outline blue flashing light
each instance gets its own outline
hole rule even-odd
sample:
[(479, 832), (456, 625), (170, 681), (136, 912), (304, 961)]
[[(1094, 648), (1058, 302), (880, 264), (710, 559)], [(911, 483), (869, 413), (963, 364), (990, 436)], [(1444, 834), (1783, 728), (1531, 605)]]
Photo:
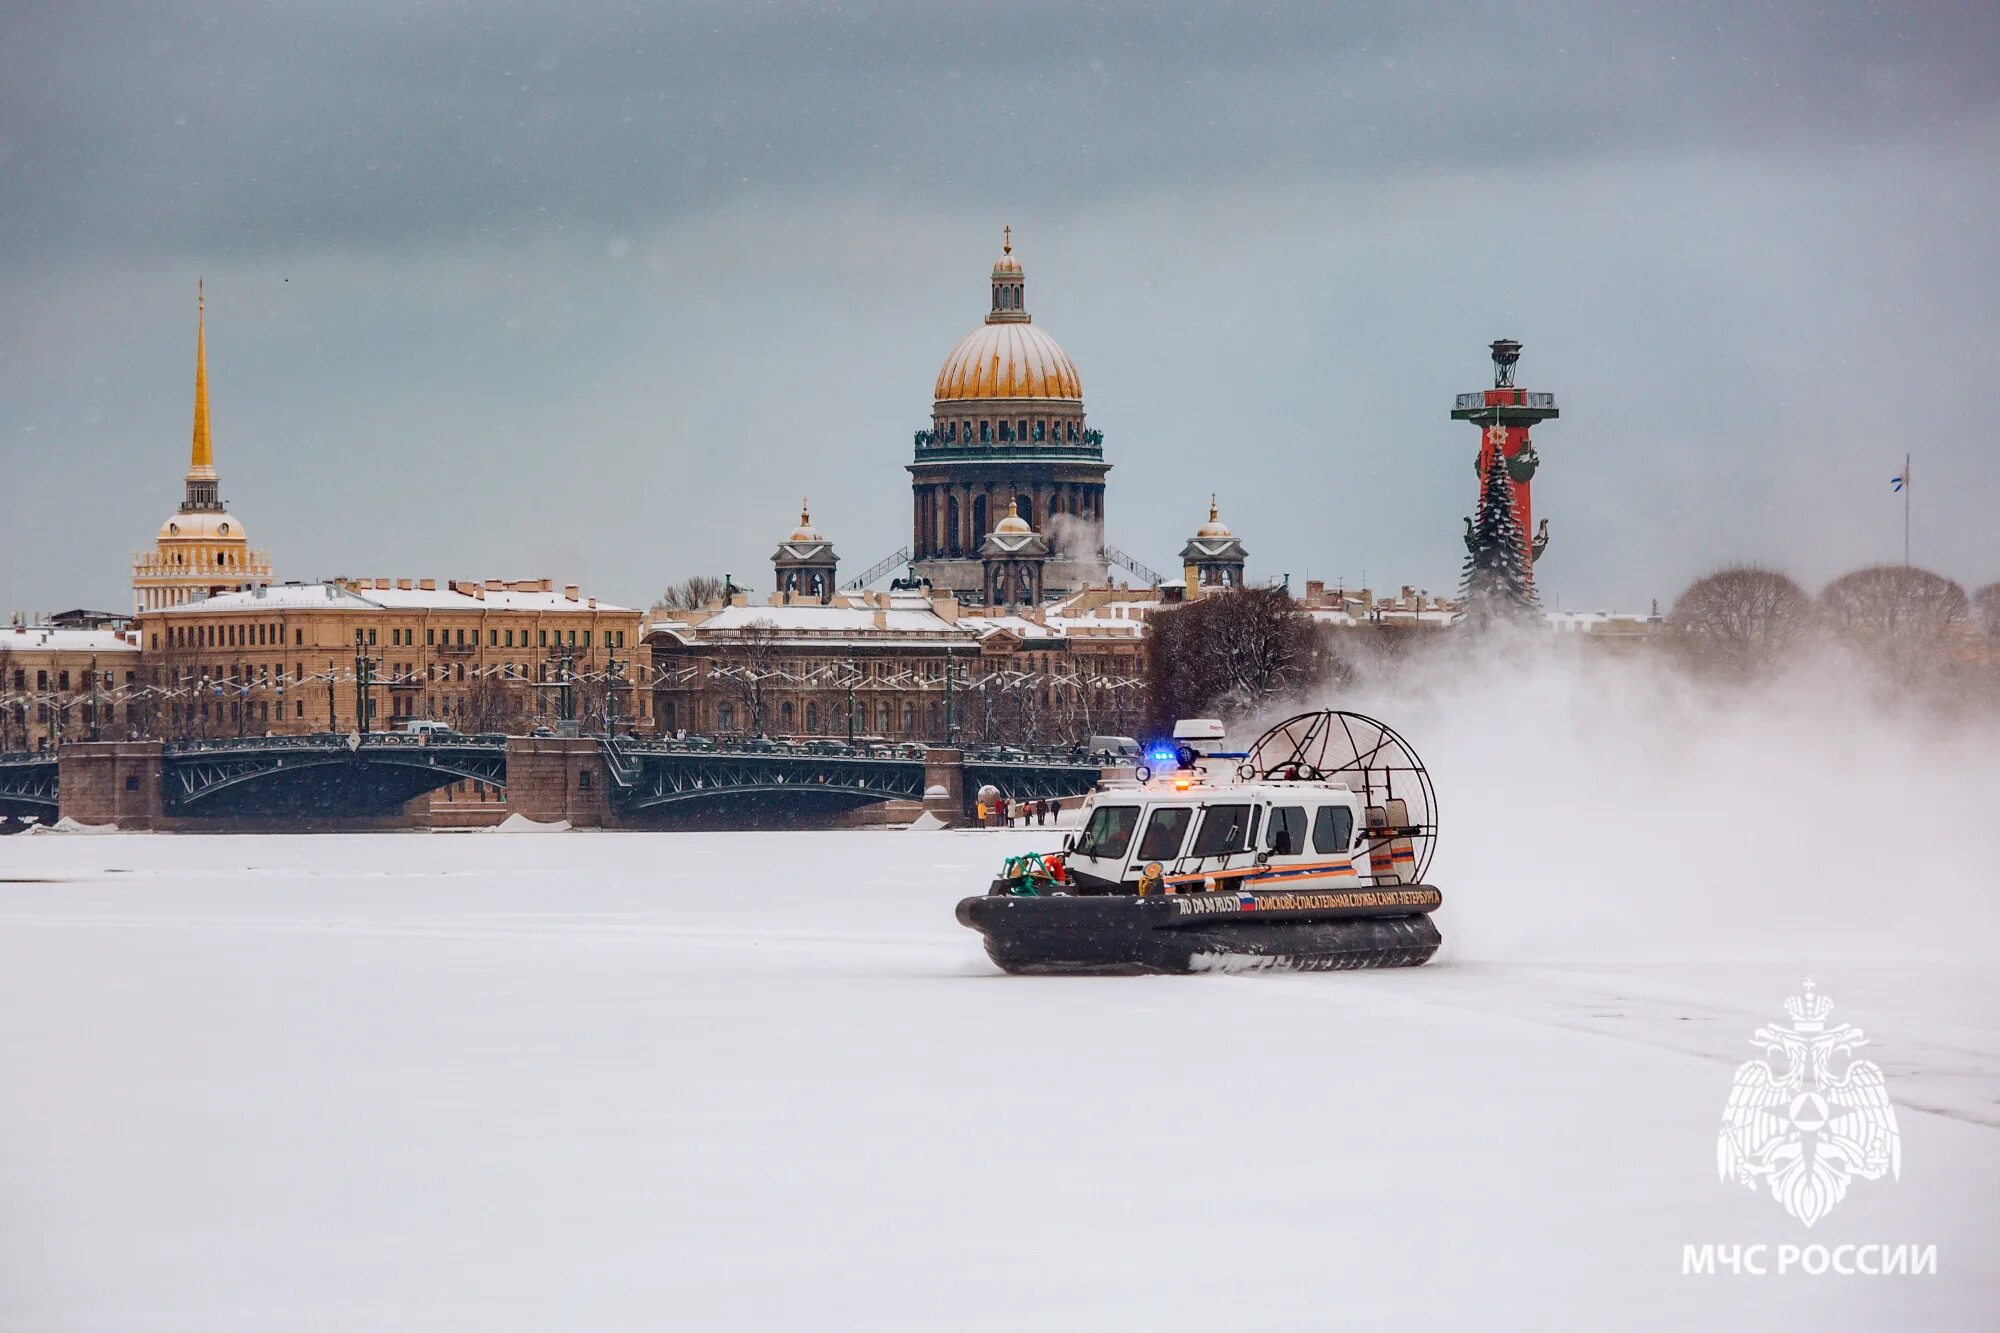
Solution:
[(1147, 752), (1147, 763), (1155, 768), (1177, 764), (1178, 760), (1177, 752), (1171, 748), (1157, 748)]

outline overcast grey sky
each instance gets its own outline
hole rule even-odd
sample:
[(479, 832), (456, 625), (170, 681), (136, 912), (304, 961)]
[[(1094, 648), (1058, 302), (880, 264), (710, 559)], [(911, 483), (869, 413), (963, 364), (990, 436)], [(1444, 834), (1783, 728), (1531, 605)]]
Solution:
[(1523, 339), (1522, 384), (1557, 393), (1564, 417), (1538, 431), (1537, 515), (1552, 520), (1544, 597), (1572, 608), (1640, 608), (1723, 560), (1763, 559), (1812, 582), (1901, 552), (1901, 505), (1887, 485), (1906, 449), (1916, 454), (1916, 559), (1973, 586), (2000, 577), (2000, 463), (1986, 390), (2000, 355), (2000, 11), (1990, 4), (1128, 5), (343, 4), (0, 5), (0, 607), (128, 606), (129, 557), (178, 503), (190, 421), (195, 276), (208, 279), (211, 402), (225, 497), (284, 577), (550, 575), (632, 603), (688, 572), (726, 570), (768, 589), (768, 557), (805, 493), (852, 573), (908, 540), (908, 452), (944, 354), (981, 317), (1002, 223), (1014, 225), (1033, 315), (1075, 358), (1111, 463), (1108, 540), (1165, 569), (1216, 489), (1259, 574), (1452, 586), (1475, 490), (1473, 428), (1447, 420), (1452, 393), (1485, 386), (1488, 340)]

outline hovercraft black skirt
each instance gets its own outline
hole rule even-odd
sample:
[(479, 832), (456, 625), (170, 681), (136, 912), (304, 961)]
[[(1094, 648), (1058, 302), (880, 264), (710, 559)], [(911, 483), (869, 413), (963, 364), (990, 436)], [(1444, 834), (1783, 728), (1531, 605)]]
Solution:
[(1438, 905), (1438, 891), (1427, 886), (1396, 886), (1314, 895), (1203, 893), (1151, 897), (1058, 895), (1026, 897), (992, 894), (959, 902), (957, 920), (982, 934), (989, 958), (1006, 972), (1127, 974), (1265, 970), (1310, 971), (1415, 966), (1430, 960), (1442, 939), (1428, 913)]

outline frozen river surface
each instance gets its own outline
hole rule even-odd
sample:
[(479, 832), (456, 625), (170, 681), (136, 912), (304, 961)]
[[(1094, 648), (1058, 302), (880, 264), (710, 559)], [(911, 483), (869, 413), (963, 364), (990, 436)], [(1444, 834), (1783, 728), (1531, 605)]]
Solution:
[[(950, 912), (1027, 835), (966, 833), (11, 838), (0, 855), (0, 1329), (1227, 1328), (1327, 1326), (1993, 1328), (2000, 1272), (2000, 1042), (1986, 918), (1941, 911), (1849, 923), (1840, 934), (1791, 928), (1854, 905), (1782, 901), (1731, 918), (1699, 905), (1635, 908), (1482, 892), (1465, 859), (1444, 874), (1446, 953), (1424, 970), (1359, 974), (1122, 979), (1001, 977)], [(1766, 1196), (1717, 1181), (1713, 1142), (1734, 1069), (1808, 973), (1869, 1036), (1901, 1119), (1902, 1179), (1863, 1182), (1810, 1233)], [(1935, 1244), (1936, 1276), (1683, 1276), (1685, 1244)]]

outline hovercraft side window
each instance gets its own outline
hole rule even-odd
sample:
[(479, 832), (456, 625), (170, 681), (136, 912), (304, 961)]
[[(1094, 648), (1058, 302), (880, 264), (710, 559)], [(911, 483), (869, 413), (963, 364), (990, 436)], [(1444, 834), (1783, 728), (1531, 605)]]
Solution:
[(1274, 855), (1283, 856), (1299, 855), (1305, 851), (1306, 813), (1304, 807), (1276, 807), (1271, 810), (1265, 845)]
[(1352, 811), (1345, 806), (1328, 806), (1317, 809), (1313, 830), (1314, 850), (1320, 854), (1347, 852), (1351, 847), (1354, 821)]
[(1156, 861), (1169, 862), (1178, 858), (1186, 833), (1195, 813), (1194, 806), (1159, 806), (1152, 813), (1138, 851), (1138, 859), (1144, 862)]
[(1139, 811), (1137, 806), (1099, 806), (1077, 845), (1075, 855), (1091, 859), (1109, 858), (1122, 859), (1137, 827)]
[(1247, 851), (1253, 834), (1250, 805), (1217, 805), (1209, 807), (1196, 837), (1190, 854), (1198, 858), (1227, 855)]

